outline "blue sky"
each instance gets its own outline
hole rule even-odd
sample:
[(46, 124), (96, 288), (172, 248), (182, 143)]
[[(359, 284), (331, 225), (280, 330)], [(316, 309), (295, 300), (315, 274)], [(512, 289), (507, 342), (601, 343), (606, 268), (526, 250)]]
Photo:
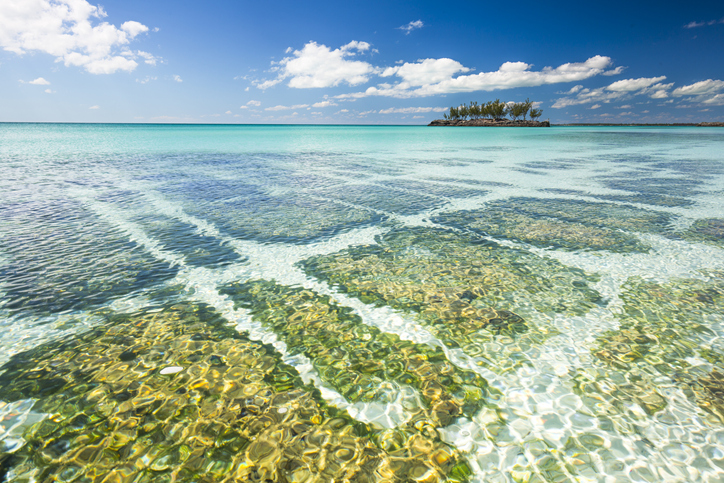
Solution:
[(554, 122), (685, 122), (724, 119), (724, 2), (502, 2), (498, 1), (412, 2), (186, 1), (0, 0), (0, 121), (282, 123), (421, 124), (442, 116), (441, 110), (463, 102), (492, 100), (519, 101), (528, 98), (539, 103), (544, 117)]

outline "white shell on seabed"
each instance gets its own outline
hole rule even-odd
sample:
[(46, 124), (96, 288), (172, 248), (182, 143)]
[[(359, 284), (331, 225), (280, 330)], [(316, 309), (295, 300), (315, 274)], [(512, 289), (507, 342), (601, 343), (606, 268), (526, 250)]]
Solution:
[(183, 368), (179, 366), (170, 366), (161, 370), (159, 374), (164, 375), (174, 374), (179, 372), (183, 370)]

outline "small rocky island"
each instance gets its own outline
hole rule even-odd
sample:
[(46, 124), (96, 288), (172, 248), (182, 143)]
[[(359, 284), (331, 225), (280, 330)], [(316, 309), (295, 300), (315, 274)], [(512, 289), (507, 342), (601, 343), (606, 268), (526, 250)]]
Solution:
[[(482, 104), (473, 101), (467, 105), (464, 104), (458, 107), (450, 107), (449, 113), (444, 114), (444, 119), (433, 120), (428, 126), (465, 126), (498, 127), (550, 127), (550, 121), (536, 121), (542, 114), (542, 110), (533, 107), (534, 103), (528, 99), (517, 103), (512, 102), (506, 103), (498, 99)], [(525, 119), (529, 116), (530, 120)]]
[(437, 119), (429, 123), (428, 126), (474, 126), (497, 127), (550, 127), (550, 122), (548, 121), (517, 120), (501, 119), (475, 119), (463, 120)]

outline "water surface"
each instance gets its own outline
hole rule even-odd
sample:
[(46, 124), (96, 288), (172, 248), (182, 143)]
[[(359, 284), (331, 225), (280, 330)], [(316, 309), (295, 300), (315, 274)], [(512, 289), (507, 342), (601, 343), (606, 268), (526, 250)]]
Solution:
[(467, 129), (413, 127), (0, 124), (0, 472), (10, 481), (312, 481), (344, 478), (357, 481), (720, 481), (724, 476), (724, 183), (724, 133), (718, 128), (644, 128), (582, 127)]

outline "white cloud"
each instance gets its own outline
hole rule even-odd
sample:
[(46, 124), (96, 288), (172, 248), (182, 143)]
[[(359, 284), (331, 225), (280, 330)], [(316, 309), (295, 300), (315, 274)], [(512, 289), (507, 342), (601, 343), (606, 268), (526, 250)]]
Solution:
[(392, 108), (384, 109), (379, 111), (380, 114), (390, 114), (394, 113), (401, 114), (424, 113), (435, 112), (447, 112), (449, 108), (441, 107), (411, 107), (409, 108)]
[(720, 23), (724, 24), (724, 18), (718, 20), (703, 21), (699, 22), (693, 21), (683, 26), (683, 27), (688, 29), (714, 25), (718, 23)]
[(309, 104), (298, 104), (300, 105), (287, 106), (281, 105), (265, 108), (266, 111), (276, 111), (289, 110), (307, 108)]
[(632, 106), (630, 104), (626, 104), (624, 105), (613, 107), (616, 109), (630, 109)]
[(676, 97), (685, 96), (683, 95), (691, 96), (708, 95), (715, 94), (724, 89), (724, 81), (720, 80), (707, 79), (693, 84), (680, 87), (672, 91), (672, 95)]
[(156, 66), (156, 65), (159, 60), (159, 58), (147, 52), (141, 51), (140, 50), (135, 53), (139, 56), (143, 58), (145, 63), (149, 65)]
[(39, 85), (50, 85), (50, 82), (41, 77), (38, 78), (28, 82), (30, 83), (28, 84)]
[(247, 92), (249, 91), (249, 87), (248, 86), (244, 89), (246, 93)]
[(120, 28), (100, 20), (108, 15), (102, 7), (92, 5), (85, 0), (1, 0), (0, 5), (0, 46), (5, 50), (21, 55), (27, 52), (42, 52), (54, 56), (58, 62), (62, 62), (67, 66), (78, 66), (93, 74), (110, 74), (120, 70), (133, 71), (138, 65), (132, 58), (138, 55), (127, 49), (127, 45), (140, 34), (148, 31), (148, 27), (136, 21), (129, 21), (122, 23)]
[(137, 82), (141, 84), (145, 84), (149, 82), (157, 80), (157, 77), (153, 76), (146, 76), (145, 78), (141, 79), (137, 78), (136, 81)]
[(424, 24), (421, 20), (415, 20), (417, 21), (412, 21), (407, 24), (408, 25), (401, 26), (396, 29), (404, 30), (406, 35), (409, 35), (411, 31), (421, 28), (425, 25)]
[(565, 94), (570, 95), (575, 94), (584, 88), (583, 87), (582, 85), (575, 85), (569, 91), (562, 93)]
[(225, 114), (232, 114), (232, 111), (228, 110), (230, 111), (226, 111)]
[(370, 96), (384, 96), (402, 98), (418, 97), (465, 92), (501, 90), (522, 87), (530, 87), (558, 83), (579, 81), (602, 73), (611, 63), (610, 57), (595, 56), (581, 63), (567, 63), (555, 68), (546, 67), (539, 71), (530, 70), (532, 65), (521, 62), (505, 62), (497, 71), (458, 76), (454, 78), (450, 72), (460, 64), (448, 59), (446, 64), (448, 76), (444, 77), (434, 69), (430, 69), (430, 83), (416, 87), (424, 78), (425, 68), (424, 63), (437, 66), (434, 59), (427, 59), (416, 64), (414, 68), (402, 70), (405, 66), (388, 68), (384, 73), (393, 73), (403, 79), (396, 85), (383, 84), (369, 88), (364, 92), (342, 95), (337, 98), (358, 98)]
[(568, 94), (575, 94), (575, 97), (566, 97), (557, 99), (552, 107), (558, 109), (576, 105), (588, 104), (607, 103), (618, 100), (623, 100), (636, 95), (649, 94), (653, 98), (664, 98), (668, 96), (668, 91), (674, 84), (663, 84), (659, 81), (666, 79), (665, 75), (660, 77), (646, 78), (626, 79), (614, 82), (608, 86), (592, 89), (583, 88), (569, 91)]
[(239, 107), (242, 109), (247, 109), (251, 106), (252, 107), (257, 107), (261, 105), (261, 102), (256, 100), (251, 100), (242, 106)]
[(44, 92), (48, 94), (52, 94), (56, 92), (50, 89), (46, 89)]
[(724, 94), (718, 94), (706, 100), (702, 100), (703, 104), (711, 105), (715, 106), (724, 105)]
[(424, 116), (414, 116), (411, 118), (416, 119), (422, 119), (426, 117)]
[(100, 106), (96, 105), (94, 105), (88, 108), (91, 110), (95, 110), (100, 109)]
[(145, 33), (149, 30), (147, 26), (135, 21), (128, 21), (121, 24), (121, 30), (122, 30), (129, 34), (132, 39), (141, 33)]
[(329, 100), (325, 100), (325, 101), (318, 102), (313, 104), (312, 107), (316, 108), (320, 108), (332, 106), (336, 106), (339, 105)]
[(336, 86), (342, 83), (357, 85), (368, 81), (370, 76), (376, 70), (370, 63), (346, 58), (371, 49), (367, 42), (353, 41), (333, 51), (327, 46), (311, 41), (300, 50), (293, 51), (292, 56), (283, 58), (273, 69), (280, 72), (276, 79), (255, 83), (257, 88), (267, 89), (289, 78), (288, 86), (295, 88), (319, 88)]
[(350, 111), (347, 109), (342, 109), (337, 113), (347, 113)]
[(637, 91), (649, 87), (666, 79), (666, 76), (659, 76), (661, 77), (648, 78), (626, 79), (614, 82), (605, 88), (608, 90), (618, 92), (628, 92)]
[(439, 59), (427, 59), (421, 60), (416, 63), (406, 63), (400, 66), (393, 67), (389, 67), (381, 73), (381, 77), (388, 77), (394, 75), (400, 77), (407, 86), (421, 86), (431, 84), (438, 83), (451, 78), (455, 74), (459, 72), (467, 72), (471, 69), (465, 67), (458, 62), (448, 58), (441, 58)]
[(173, 75), (173, 80), (176, 82), (181, 83), (183, 82), (182, 78), (178, 75)]
[(602, 72), (602, 75), (607, 76), (611, 76), (620, 74), (627, 68), (623, 66), (619, 66), (614, 69)]
[(600, 108), (602, 106), (599, 104), (595, 104), (589, 107), (591, 108), (588, 109), (592, 109), (592, 110)]

